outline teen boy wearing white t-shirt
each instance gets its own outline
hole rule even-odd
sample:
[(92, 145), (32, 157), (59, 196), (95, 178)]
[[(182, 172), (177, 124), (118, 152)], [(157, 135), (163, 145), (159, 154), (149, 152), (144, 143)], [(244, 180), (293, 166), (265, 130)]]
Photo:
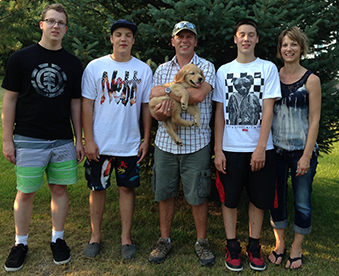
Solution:
[[(87, 159), (85, 163), (87, 184), (90, 189), (90, 206), (92, 233), (91, 238), (85, 248), (84, 253), (87, 257), (94, 257), (99, 253), (101, 241), (101, 227), (106, 195), (106, 190), (110, 184), (110, 179), (113, 168), (115, 168), (116, 179), (119, 190), (119, 202), (122, 228), (121, 243), (121, 252), (124, 259), (132, 259), (136, 252), (136, 247), (131, 238), (131, 230), (135, 200), (135, 193), (134, 188), (140, 186), (139, 171), (139, 164), (148, 152), (152, 119), (148, 106), (149, 96), (152, 86), (152, 72), (149, 66), (131, 55), (131, 50), (134, 43), (137, 26), (129, 21), (121, 19), (114, 22), (111, 28), (111, 42), (113, 46), (113, 53), (94, 60), (87, 66), (84, 72), (82, 82), (82, 92), (83, 100), (82, 111), (85, 140), (85, 152)], [(139, 122), (141, 111), (143, 120), (144, 142), (141, 141)]]
[(266, 269), (266, 265), (260, 251), (259, 238), (265, 209), (269, 209), (273, 205), (275, 182), (275, 164), (272, 139), (270, 130), (273, 116), (273, 106), (276, 99), (281, 97), (279, 77), (276, 66), (272, 63), (255, 57), (254, 50), (259, 40), (257, 23), (253, 20), (245, 18), (238, 21), (234, 30), (234, 41), (237, 46), (238, 55), (235, 60), (220, 67), (217, 73), (216, 88), (212, 99), (217, 103), (215, 121), (215, 164), (218, 171), (217, 184), (220, 197), (223, 203), (222, 207), (224, 224), (227, 239), (225, 267), (233, 271), (241, 271), (243, 267), (240, 256), (241, 251), (240, 244), (237, 240), (236, 233), (237, 209), (243, 187), (245, 186), (249, 197), (249, 242), (247, 250), (251, 269), (261, 271)]

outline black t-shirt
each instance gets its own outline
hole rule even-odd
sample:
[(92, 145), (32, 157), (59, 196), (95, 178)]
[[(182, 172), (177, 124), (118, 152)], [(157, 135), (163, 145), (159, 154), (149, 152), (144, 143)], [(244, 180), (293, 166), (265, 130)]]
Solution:
[(70, 120), (71, 112), (71, 98), (81, 98), (81, 87), (82, 65), (79, 59), (62, 48), (56, 51), (52, 51), (44, 48), (38, 44), (36, 44), (16, 52), (10, 57), (3, 82), (2, 87), (8, 90), (19, 93), (16, 109), (14, 133), (25, 136), (50, 140), (59, 139), (73, 139), (73, 134)]

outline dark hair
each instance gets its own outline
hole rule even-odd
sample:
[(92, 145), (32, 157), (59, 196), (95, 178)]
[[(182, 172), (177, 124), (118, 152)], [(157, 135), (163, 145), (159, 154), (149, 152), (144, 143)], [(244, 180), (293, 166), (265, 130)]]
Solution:
[(66, 25), (68, 22), (68, 15), (62, 4), (58, 3), (54, 3), (56, 4), (52, 4), (48, 6), (42, 11), (41, 16), (41, 20), (44, 21), (46, 16), (46, 13), (50, 10), (54, 10), (61, 13), (64, 13), (66, 17)]
[(239, 20), (238, 21), (236, 24), (234, 28), (234, 34), (235, 36), (237, 32), (239, 27), (243, 25), (249, 25), (253, 26), (256, 30), (257, 35), (259, 35), (259, 30), (258, 25), (256, 21), (250, 18), (243, 18)]
[(303, 32), (302, 32), (298, 27), (294, 26), (292, 27), (282, 31), (278, 39), (277, 50), (277, 57), (281, 59), (281, 50), (283, 38), (287, 35), (291, 40), (297, 42), (301, 48), (302, 50), (302, 55), (305, 56), (307, 55), (309, 48), (309, 41), (307, 35)]

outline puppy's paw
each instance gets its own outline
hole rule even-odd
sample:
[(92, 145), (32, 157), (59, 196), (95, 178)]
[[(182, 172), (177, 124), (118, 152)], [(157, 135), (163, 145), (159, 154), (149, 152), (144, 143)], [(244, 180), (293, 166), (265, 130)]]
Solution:
[(183, 110), (187, 110), (188, 106), (188, 104), (186, 103), (181, 102), (181, 109)]
[(179, 140), (175, 143), (179, 146), (182, 147), (183, 146), (183, 142), (180, 140)]
[(200, 122), (198, 122), (194, 121), (194, 126), (196, 127), (200, 127)]

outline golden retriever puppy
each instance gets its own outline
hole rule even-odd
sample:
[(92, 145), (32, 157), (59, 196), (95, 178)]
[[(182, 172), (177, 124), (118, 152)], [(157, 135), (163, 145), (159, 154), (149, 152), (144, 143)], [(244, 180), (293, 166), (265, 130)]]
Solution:
[[(157, 104), (162, 103), (166, 99), (171, 99), (174, 104), (171, 117), (170, 117), (163, 121), (167, 131), (175, 143), (179, 146), (183, 145), (182, 141), (177, 134), (177, 125), (187, 127), (193, 126), (200, 127), (200, 111), (196, 104), (188, 104), (189, 96), (188, 91), (187, 93), (186, 88), (192, 87), (197, 88), (201, 86), (205, 79), (202, 70), (193, 64), (187, 64), (181, 68), (181, 70), (175, 75), (174, 82), (170, 83), (164, 84), (165, 87), (169, 87), (172, 93), (181, 98), (180, 99), (180, 103), (172, 99), (168, 96), (155, 97), (150, 100), (149, 105), (150, 110), (153, 116), (154, 114), (154, 109)], [(180, 116), (181, 110), (185, 110), (194, 117), (194, 121), (183, 120)]]

